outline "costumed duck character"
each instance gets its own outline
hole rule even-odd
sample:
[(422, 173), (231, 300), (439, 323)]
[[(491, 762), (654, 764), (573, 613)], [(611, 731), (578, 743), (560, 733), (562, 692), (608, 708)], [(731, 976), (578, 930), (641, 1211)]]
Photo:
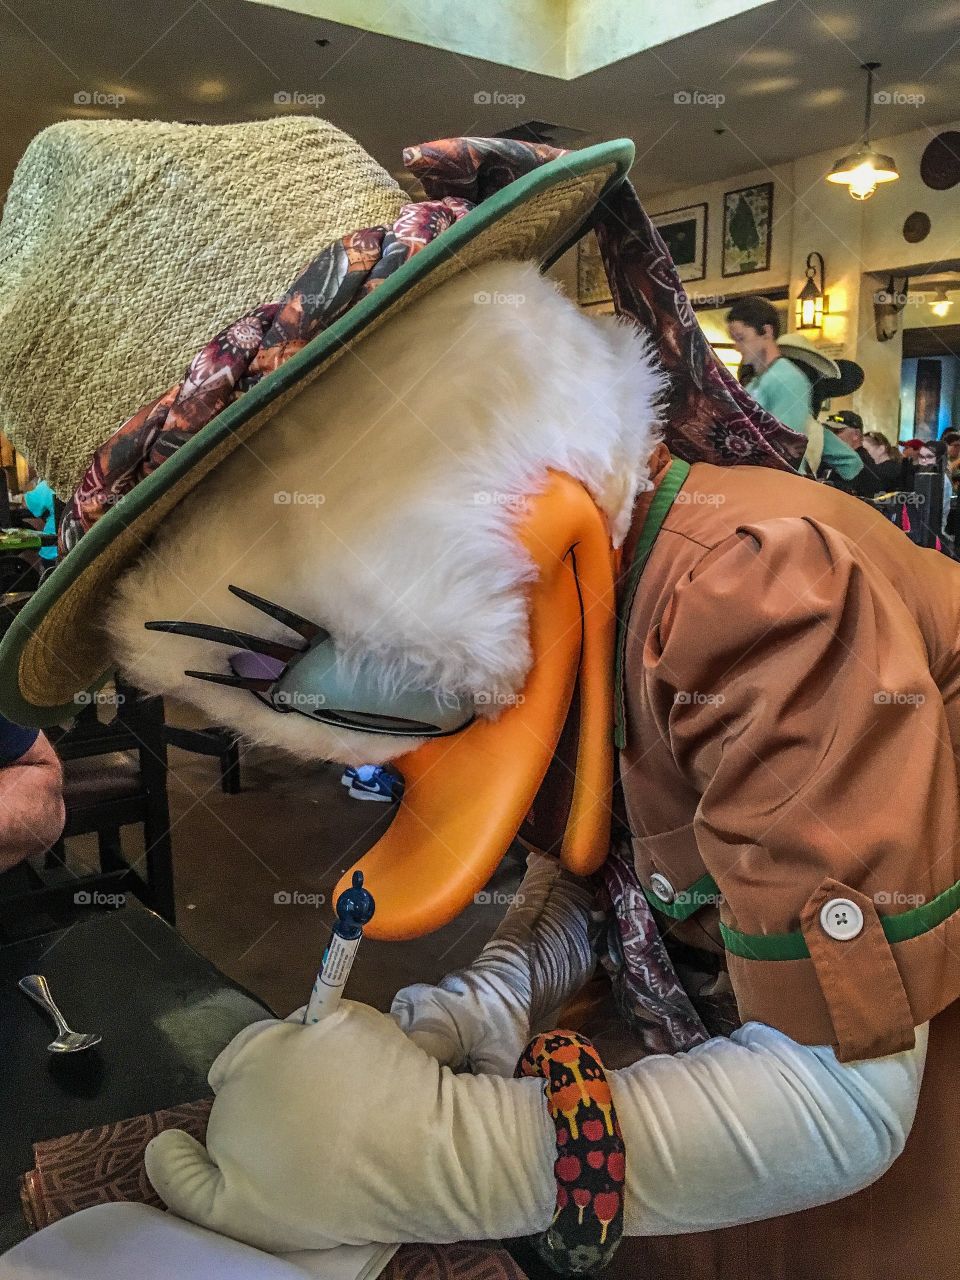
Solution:
[[(7, 351), (0, 401), (3, 425), (66, 499), (63, 559), (2, 643), (2, 712), (27, 724), (56, 722), (112, 666), (143, 687), (194, 703), (216, 721), (307, 758), (397, 762), (408, 784), (393, 826), (360, 864), (379, 905), (370, 930), (385, 938), (422, 934), (453, 918), (484, 884), (532, 805), (529, 869), (515, 907), (469, 969), (398, 994), (392, 1017), (349, 1002), (315, 1026), (270, 1020), (243, 1031), (211, 1068), (215, 1100), (205, 1146), (171, 1131), (149, 1147), (147, 1173), (169, 1207), (195, 1224), (271, 1252), (372, 1241), (521, 1240), (562, 1273), (610, 1263), (630, 1274), (865, 1278), (882, 1266), (924, 1276), (953, 1274), (960, 1156), (951, 1092), (960, 993), (957, 573), (858, 502), (792, 474), (807, 442), (760, 412), (707, 349), (665, 249), (625, 179), (633, 149), (623, 141), (565, 154), (513, 141), (464, 139), (415, 148), (406, 157), (429, 199), (414, 206), (357, 145), (323, 121), (288, 119), (220, 128), (82, 121), (41, 134), (18, 171), (3, 222)], [(622, 324), (587, 317), (537, 272), (593, 220)], [(567, 1027), (560, 1012), (589, 981), (601, 950), (627, 1045), (613, 1062)], [(140, 302), (104, 310), (90, 281), (114, 277)], [(86, 209), (90, 234), (71, 236), (66, 256), (44, 251)]]

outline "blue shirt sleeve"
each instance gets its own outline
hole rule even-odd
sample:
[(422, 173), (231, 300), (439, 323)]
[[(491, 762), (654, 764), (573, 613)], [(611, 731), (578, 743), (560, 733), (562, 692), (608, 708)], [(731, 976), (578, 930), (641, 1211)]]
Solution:
[(823, 464), (828, 465), (838, 473), (843, 479), (850, 480), (856, 477), (863, 469), (863, 461), (853, 449), (840, 439), (829, 429), (824, 428), (824, 446), (822, 456)]
[(27, 728), (13, 723), (0, 716), (0, 767), (4, 767), (16, 762), (30, 749), (39, 737), (39, 730), (35, 728)]
[(795, 431), (805, 433), (806, 423), (811, 414), (812, 402), (810, 383), (804, 374), (788, 359), (779, 356), (761, 375), (748, 385), (747, 390), (758, 403), (780, 421)]
[(30, 514), (36, 518), (49, 518), (53, 513), (53, 493), (46, 481), (40, 481), (31, 489), (24, 494), (24, 502)]

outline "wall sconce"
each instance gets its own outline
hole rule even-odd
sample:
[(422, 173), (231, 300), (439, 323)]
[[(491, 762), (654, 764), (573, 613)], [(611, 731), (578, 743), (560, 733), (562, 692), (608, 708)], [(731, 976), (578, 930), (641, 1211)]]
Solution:
[(825, 284), (824, 258), (817, 252), (812, 252), (807, 255), (805, 271), (806, 281), (796, 301), (796, 327), (797, 331), (821, 329), (824, 315), (829, 312), (829, 301), (824, 292)]

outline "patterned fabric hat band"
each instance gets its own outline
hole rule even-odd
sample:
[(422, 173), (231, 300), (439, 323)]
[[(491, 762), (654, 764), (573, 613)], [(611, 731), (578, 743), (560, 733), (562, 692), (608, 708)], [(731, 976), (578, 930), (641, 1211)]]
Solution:
[[(406, 167), (420, 179), (430, 199), (403, 206), (393, 225), (364, 228), (337, 239), (308, 264), (281, 299), (255, 307), (212, 338), (192, 360), (183, 380), (129, 418), (96, 452), (64, 512), (60, 530), (61, 549), (68, 552), (98, 519), (233, 401), (282, 364), (386, 279), (403, 263), (473, 209), (477, 203), (529, 171), (566, 153), (543, 145), (503, 139), (456, 138), (410, 148), (403, 154)], [(687, 460), (793, 468), (802, 456), (806, 441), (760, 409), (713, 354), (693, 314), (666, 247), (626, 181), (600, 207), (595, 225), (617, 312), (652, 334), (661, 360), (671, 378), (665, 417), (665, 440), (673, 453)]]

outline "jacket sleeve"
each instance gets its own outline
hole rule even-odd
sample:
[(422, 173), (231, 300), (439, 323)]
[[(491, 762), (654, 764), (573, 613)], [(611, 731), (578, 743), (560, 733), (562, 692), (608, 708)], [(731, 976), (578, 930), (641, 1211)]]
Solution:
[(845, 480), (851, 480), (858, 476), (864, 468), (863, 461), (853, 449), (840, 439), (831, 431), (827, 428), (824, 432), (824, 446), (822, 454), (822, 463), (832, 468)]
[[(721, 895), (721, 926), (742, 1017), (766, 1022), (807, 1044), (833, 1043), (842, 1062), (896, 1052), (913, 1044), (913, 1030), (955, 997), (945, 966), (922, 961), (910, 943), (940, 920), (946, 892), (960, 878), (955, 862), (960, 839), (956, 766), (945, 710), (920, 630), (895, 589), (847, 537), (810, 519), (784, 517), (743, 527), (705, 556), (678, 584), (645, 648), (643, 677), (678, 767), (701, 795), (694, 824), (698, 850)], [(845, 903), (841, 918), (828, 915), (835, 902)]]

